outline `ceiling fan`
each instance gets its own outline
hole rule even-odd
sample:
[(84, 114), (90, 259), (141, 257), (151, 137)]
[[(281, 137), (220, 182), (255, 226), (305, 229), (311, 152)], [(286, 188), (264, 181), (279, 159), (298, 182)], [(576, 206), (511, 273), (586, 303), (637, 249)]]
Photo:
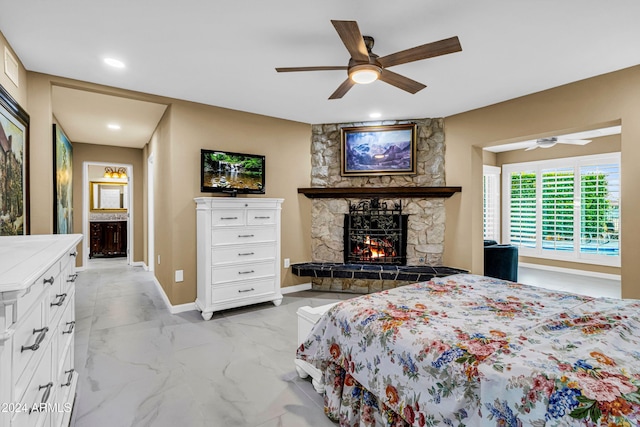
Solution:
[(425, 85), (406, 77), (388, 70), (389, 67), (461, 51), (461, 46), (457, 36), (422, 45), (381, 57), (372, 52), (374, 41), (373, 37), (367, 36), (362, 36), (356, 21), (347, 21), (331, 20), (332, 23), (346, 48), (351, 56), (347, 66), (324, 66), (275, 68), (277, 72), (319, 71), (336, 70), (346, 70), (349, 76), (328, 99), (340, 99), (356, 84), (365, 84), (370, 83), (378, 79), (413, 94), (427, 87)]
[(579, 139), (564, 139), (556, 137), (550, 137), (546, 138), (542, 138), (531, 142), (535, 143), (531, 146), (525, 149), (525, 151), (529, 151), (538, 148), (549, 148), (554, 146), (559, 143), (559, 144), (580, 145), (585, 145), (591, 142), (591, 140)]

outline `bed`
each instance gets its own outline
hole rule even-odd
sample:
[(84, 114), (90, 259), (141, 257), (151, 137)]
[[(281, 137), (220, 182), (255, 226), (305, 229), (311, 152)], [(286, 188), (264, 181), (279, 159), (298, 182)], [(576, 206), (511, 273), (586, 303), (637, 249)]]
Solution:
[(482, 276), (466, 274), (451, 276), (357, 297), (324, 307), (299, 309), (299, 345), (295, 363), (301, 377), (312, 375), (315, 389), (324, 393), (325, 412), (329, 418), (345, 426), (548, 426), (599, 425), (638, 426), (640, 421), (640, 301), (590, 297), (553, 291)]

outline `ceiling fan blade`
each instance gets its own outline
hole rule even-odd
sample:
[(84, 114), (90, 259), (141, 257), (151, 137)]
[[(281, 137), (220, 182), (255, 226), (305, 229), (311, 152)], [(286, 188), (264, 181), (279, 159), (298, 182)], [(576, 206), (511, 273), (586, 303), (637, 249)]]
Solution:
[(347, 78), (336, 90), (328, 99), (330, 100), (333, 99), (339, 99), (343, 97), (355, 84), (350, 78)]
[(369, 55), (362, 35), (356, 21), (343, 21), (333, 20), (331, 21), (339, 35), (343, 43), (349, 52), (353, 60), (359, 62), (369, 62)]
[(426, 44), (398, 52), (382, 57), (377, 59), (384, 68), (402, 64), (447, 54), (457, 52), (462, 50), (458, 37), (456, 36), (450, 38)]
[(346, 70), (349, 68), (346, 66), (313, 66), (311, 67), (282, 67), (276, 68), (276, 72), (289, 72), (310, 71), (315, 71), (338, 70)]
[(379, 79), (398, 88), (414, 94), (426, 87), (426, 85), (413, 80), (399, 74), (393, 72), (386, 69), (383, 69), (380, 75)]
[(559, 139), (555, 142), (564, 144), (581, 145), (585, 145), (591, 142), (591, 140), (568, 139), (567, 139)]

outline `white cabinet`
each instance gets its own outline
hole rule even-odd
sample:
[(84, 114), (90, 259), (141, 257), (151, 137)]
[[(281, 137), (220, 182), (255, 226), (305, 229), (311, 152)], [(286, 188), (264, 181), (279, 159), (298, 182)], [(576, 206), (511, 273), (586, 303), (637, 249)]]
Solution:
[(74, 400), (78, 374), (74, 371), (73, 360), (75, 313), (75, 271), (76, 247), (83, 236), (77, 235), (44, 235), (0, 237), (0, 406), (0, 427), (38, 426), (56, 427), (68, 425)]
[(212, 197), (195, 198), (197, 217), (197, 298), (195, 303), (205, 320), (210, 320), (214, 311), (272, 300), (276, 307), (283, 300), (280, 288), (280, 224), (282, 199), (260, 198), (244, 199)]

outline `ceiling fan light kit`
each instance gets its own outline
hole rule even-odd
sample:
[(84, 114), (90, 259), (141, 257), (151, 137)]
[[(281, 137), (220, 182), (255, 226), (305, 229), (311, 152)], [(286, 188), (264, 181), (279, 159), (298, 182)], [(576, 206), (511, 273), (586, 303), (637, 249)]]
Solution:
[(372, 64), (363, 64), (359, 65), (356, 65), (350, 68), (348, 73), (351, 80), (358, 84), (369, 84), (379, 79), (381, 74), (381, 68), (376, 66)]
[(331, 20), (333, 25), (351, 57), (347, 66), (324, 66), (276, 68), (277, 72), (319, 71), (338, 70), (347, 70), (348, 77), (328, 99), (340, 99), (356, 84), (368, 84), (378, 80), (382, 81), (412, 94), (424, 89), (426, 85), (388, 70), (389, 67), (461, 51), (462, 50), (457, 36), (426, 44), (381, 57), (372, 52), (374, 41), (373, 37), (362, 35), (356, 21), (347, 21)]

